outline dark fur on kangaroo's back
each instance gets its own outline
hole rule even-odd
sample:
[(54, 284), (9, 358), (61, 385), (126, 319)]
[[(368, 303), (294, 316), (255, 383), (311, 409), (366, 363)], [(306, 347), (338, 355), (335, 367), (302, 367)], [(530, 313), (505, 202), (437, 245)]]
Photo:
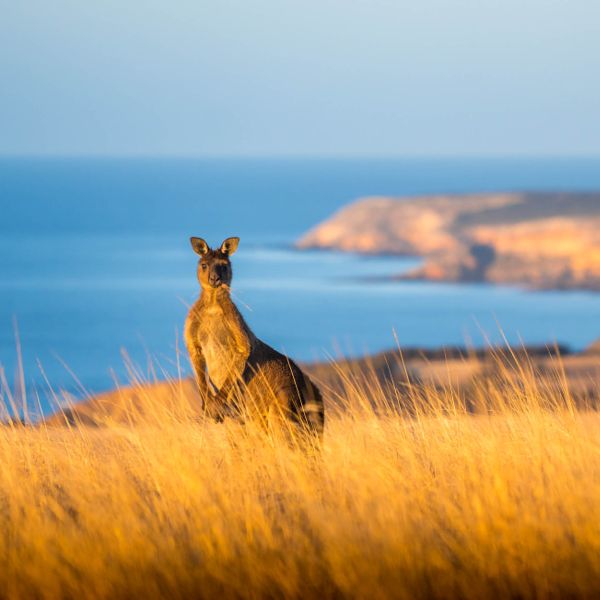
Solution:
[(198, 265), (198, 278), (202, 288), (201, 295), (189, 312), (185, 327), (185, 338), (206, 414), (217, 419), (244, 413), (254, 415), (262, 419), (283, 416), (297, 423), (303, 428), (320, 436), (324, 425), (324, 406), (320, 391), (296, 363), (256, 337), (229, 296), (232, 274), (230, 256), (237, 249), (239, 238), (227, 238), (217, 250), (212, 250), (202, 238), (191, 238), (192, 247), (200, 257)]

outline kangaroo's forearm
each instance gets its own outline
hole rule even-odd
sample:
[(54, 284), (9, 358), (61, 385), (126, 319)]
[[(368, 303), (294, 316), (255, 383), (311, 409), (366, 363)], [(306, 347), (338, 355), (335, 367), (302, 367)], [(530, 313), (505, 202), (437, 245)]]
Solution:
[(230, 327), (234, 339), (235, 349), (234, 356), (232, 356), (232, 361), (241, 363), (245, 364), (249, 357), (252, 349), (252, 343), (251, 334), (243, 322), (243, 321), (240, 315), (234, 322), (234, 326)]

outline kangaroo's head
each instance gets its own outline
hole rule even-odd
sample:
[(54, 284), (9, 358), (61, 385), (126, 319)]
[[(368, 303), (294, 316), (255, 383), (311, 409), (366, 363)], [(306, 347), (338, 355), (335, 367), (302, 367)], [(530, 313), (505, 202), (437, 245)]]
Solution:
[(193, 250), (200, 256), (197, 272), (198, 279), (203, 289), (214, 289), (224, 286), (230, 287), (232, 276), (232, 271), (230, 257), (237, 249), (239, 242), (239, 237), (231, 237), (224, 240), (220, 247), (215, 250), (211, 249), (203, 238), (191, 237), (190, 240)]

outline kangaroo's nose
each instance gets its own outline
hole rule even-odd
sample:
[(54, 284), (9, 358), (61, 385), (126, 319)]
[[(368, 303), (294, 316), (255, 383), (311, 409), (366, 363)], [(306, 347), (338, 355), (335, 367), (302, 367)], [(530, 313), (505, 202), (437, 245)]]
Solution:
[(209, 281), (211, 285), (216, 285), (220, 283), (222, 279), (220, 270), (216, 270), (212, 272), (211, 272), (209, 277)]

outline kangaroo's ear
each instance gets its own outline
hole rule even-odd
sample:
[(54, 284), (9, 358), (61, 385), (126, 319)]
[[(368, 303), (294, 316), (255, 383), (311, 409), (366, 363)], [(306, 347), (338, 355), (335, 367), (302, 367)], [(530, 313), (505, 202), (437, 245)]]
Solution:
[(220, 249), (222, 253), (228, 255), (232, 255), (237, 249), (240, 239), (241, 238), (235, 237), (230, 237), (223, 241)]
[(204, 239), (196, 237), (191, 237), (190, 242), (193, 249), (197, 254), (202, 255), (207, 254), (209, 250), (209, 246)]

